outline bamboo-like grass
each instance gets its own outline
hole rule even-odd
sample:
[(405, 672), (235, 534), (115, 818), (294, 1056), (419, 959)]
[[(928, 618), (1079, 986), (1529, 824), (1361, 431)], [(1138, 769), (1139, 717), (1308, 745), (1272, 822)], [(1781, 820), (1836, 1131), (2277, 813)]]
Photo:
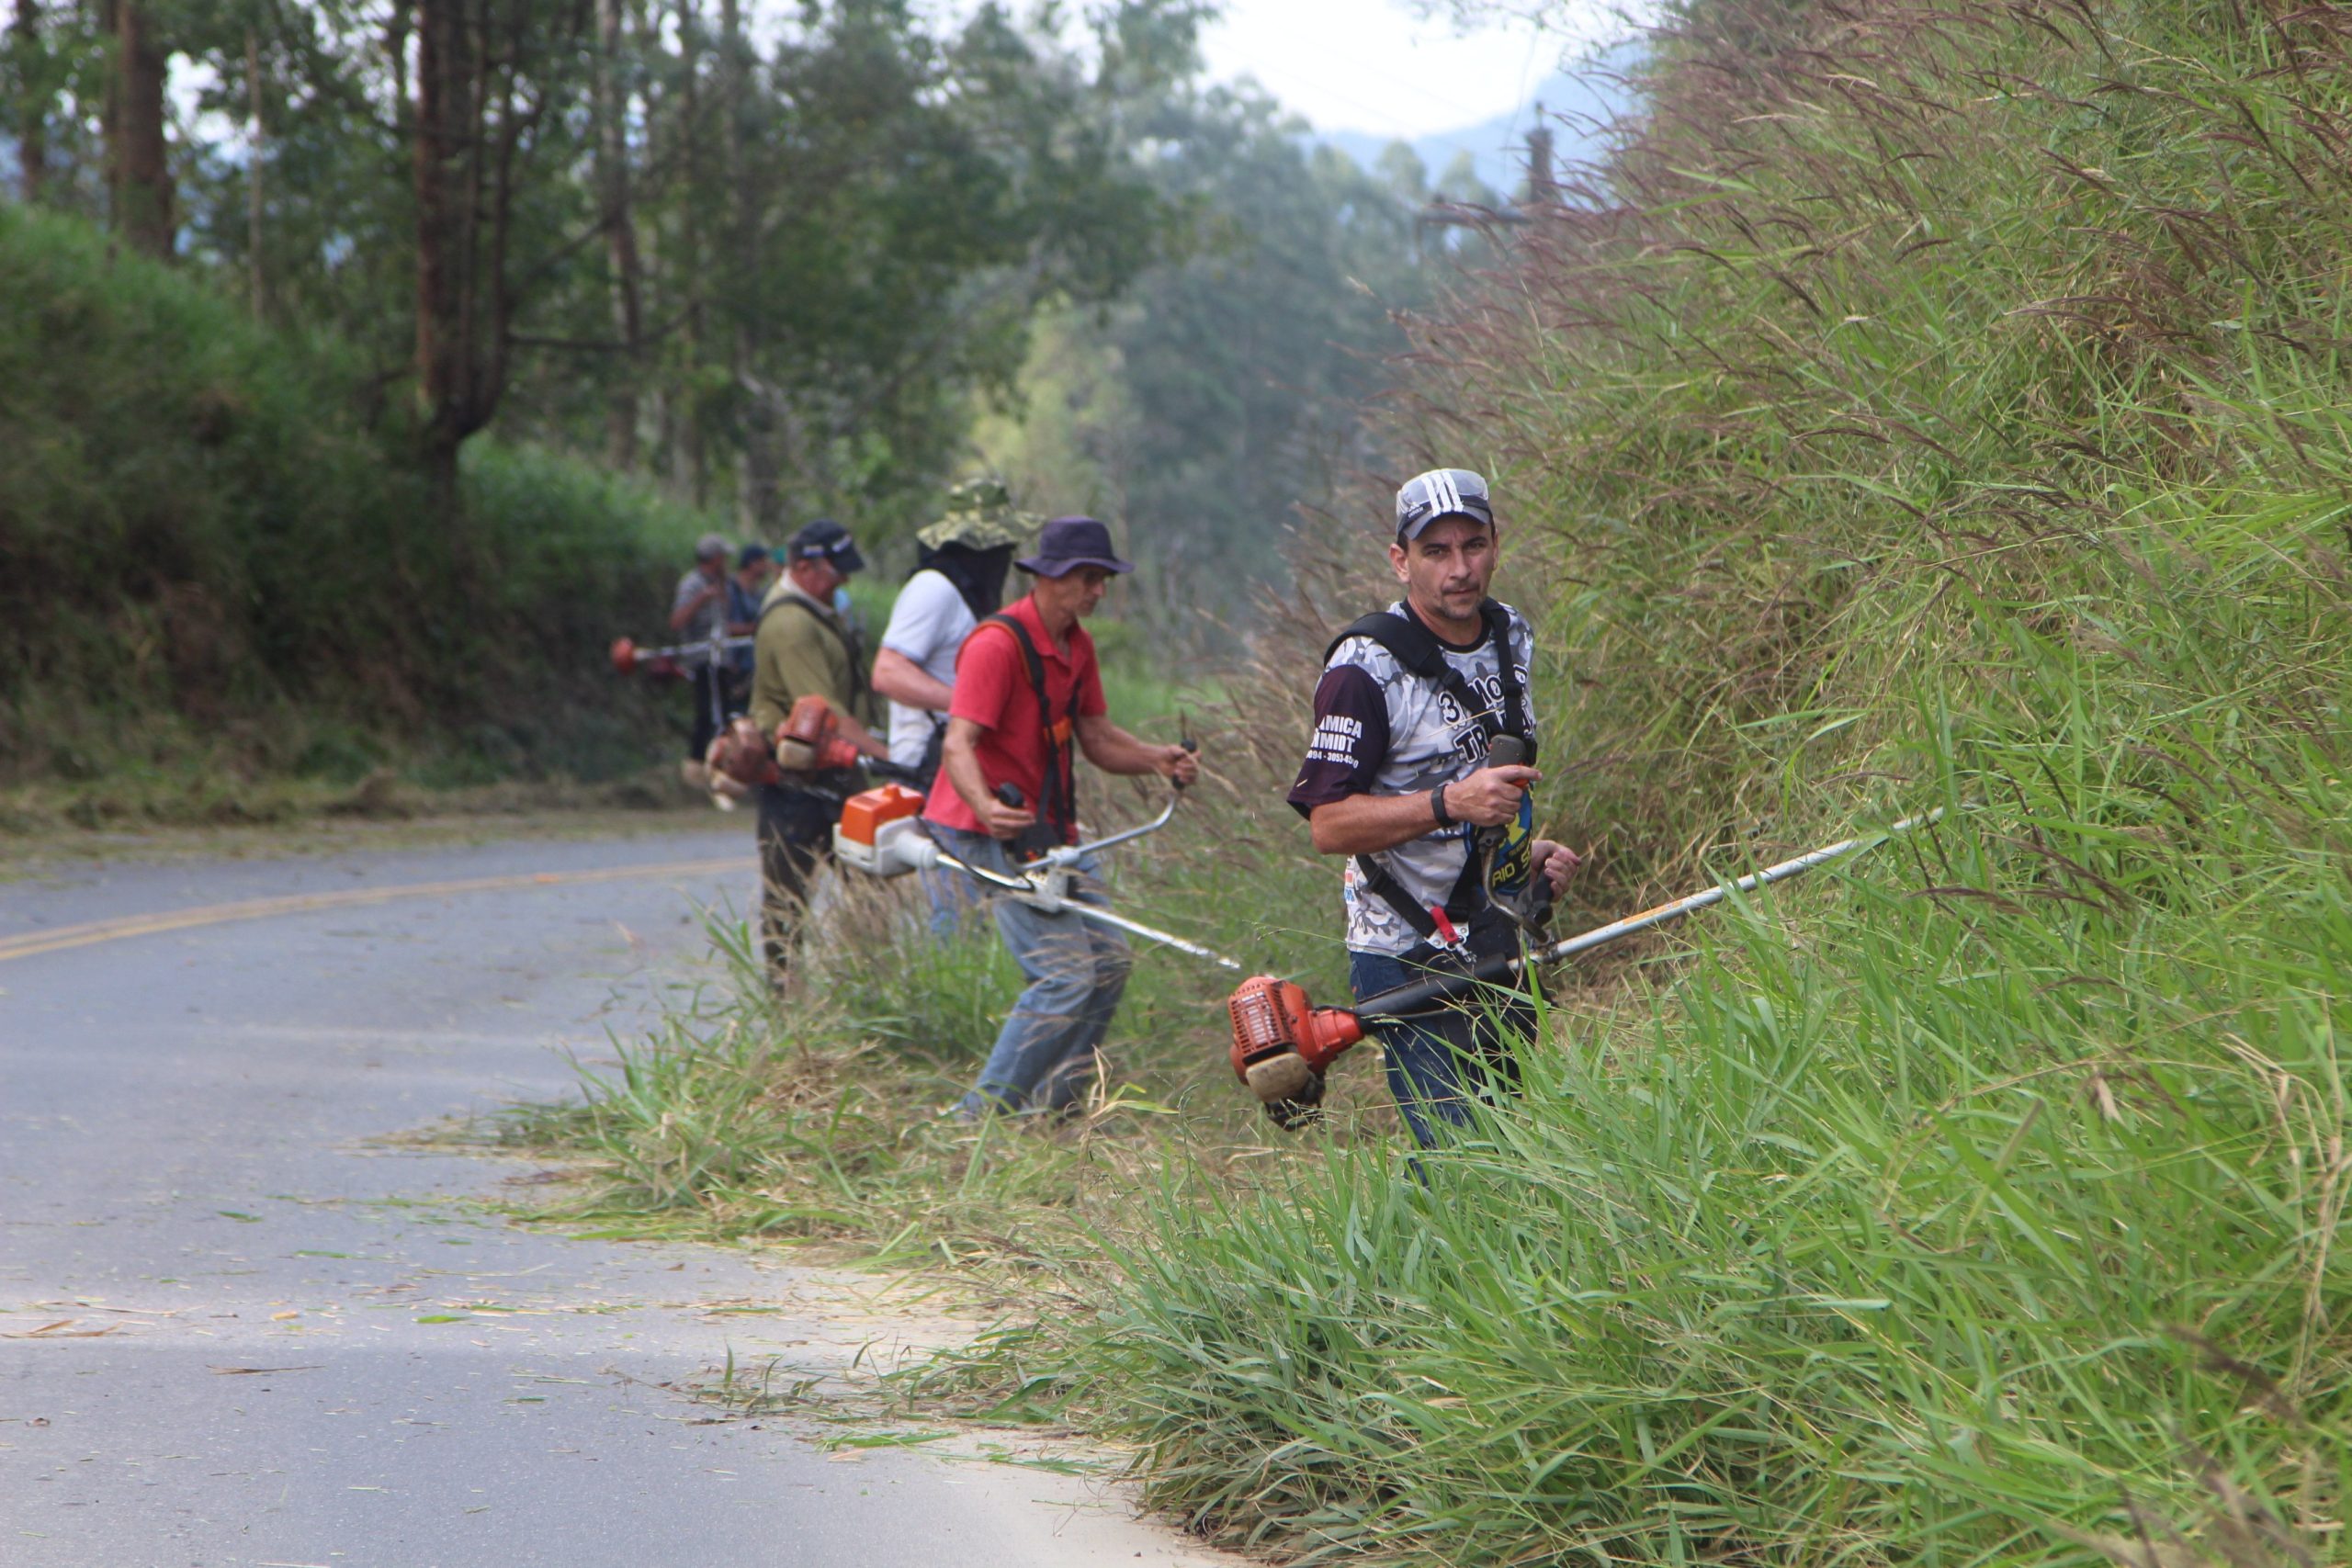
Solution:
[(1389, 1149), (1360, 1145), (1216, 1190), (1172, 1180), (1084, 1346), (1052, 1364), (1144, 1443), (1150, 1493), (1210, 1533), (1315, 1562), (1363, 1554), (1427, 1562), (2287, 1562), (2346, 1560), (2346, 1025), (2352, 1024), (2345, 716), (2352, 425), (2345, 367), (2352, 85), (2336, 12), (2134, 0), (2111, 5), (1691, 5), (1657, 43), (1649, 110), (1573, 204), (1518, 230), (1505, 268), (1429, 321), (1395, 416), (1429, 458), (1485, 468), (1498, 482), (1510, 586), (1543, 627), (1547, 810), (1572, 839), (1608, 845), (1595, 893), (1620, 908), (1904, 809), (1952, 808), (1936, 830), (1693, 928), (1700, 953), (1563, 994), (1523, 1099), (1415, 1176)]

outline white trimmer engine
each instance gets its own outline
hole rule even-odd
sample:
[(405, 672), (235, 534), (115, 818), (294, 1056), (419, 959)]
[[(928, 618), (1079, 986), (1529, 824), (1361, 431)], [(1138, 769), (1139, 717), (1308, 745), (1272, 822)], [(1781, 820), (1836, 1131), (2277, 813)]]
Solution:
[(889, 878), (940, 863), (940, 852), (919, 820), (925, 800), (922, 794), (894, 783), (859, 793), (848, 800), (833, 830), (833, 850), (839, 863), (868, 875)]
[(1165, 824), (1173, 813), (1174, 800), (1152, 821), (1081, 844), (1060, 846), (1023, 865), (1012, 875), (967, 863), (942, 849), (922, 826), (920, 815), (926, 802), (922, 793), (890, 783), (849, 797), (833, 829), (832, 845), (838, 863), (865, 874), (889, 879), (913, 871), (944, 867), (1046, 913), (1069, 912), (1182, 951), (1238, 972), (1238, 963), (1180, 937), (1128, 919), (1079, 896), (1082, 869), (1093, 852), (1150, 834)]

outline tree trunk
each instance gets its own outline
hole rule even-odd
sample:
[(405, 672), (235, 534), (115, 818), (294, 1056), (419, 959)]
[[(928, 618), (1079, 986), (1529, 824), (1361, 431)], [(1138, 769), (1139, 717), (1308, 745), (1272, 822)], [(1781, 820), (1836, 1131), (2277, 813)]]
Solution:
[(51, 96), (51, 74), (40, 35), (39, 0), (15, 0), (11, 43), (16, 61), (14, 78), (19, 98), (17, 126), (22, 200), (29, 204), (40, 200), (46, 175), (46, 122)]
[(113, 17), (116, 51), (108, 163), (115, 229), (136, 250), (163, 260), (173, 254), (175, 226), (165, 137), (166, 117), (167, 54), (156, 39), (144, 8), (137, 0), (116, 0)]
[(416, 368), (424, 463), (443, 517), (454, 521), (458, 452), (464, 439), (479, 427), (472, 312), (468, 309), (474, 268), (471, 186), (481, 128), (476, 89), (475, 39), (466, 0), (416, 0), (413, 107), (413, 184), (417, 252)]
[(623, 35), (623, 0), (595, 0), (598, 38), (594, 96), (596, 123), (596, 169), (603, 229), (611, 276), (611, 303), (616, 338), (622, 346), (618, 375), (613, 378), (607, 419), (607, 456), (611, 465), (625, 471), (637, 466), (641, 337), (641, 271), (630, 197), (625, 123), (628, 96), (619, 81)]
[(246, 82), (251, 126), (246, 175), (247, 187), (247, 237), (251, 310), (257, 320), (266, 317), (267, 301), (264, 254), (264, 164), (267, 150), (258, 33), (249, 28), (246, 35)]
[(771, 535), (781, 513), (780, 474), (775, 449), (775, 393), (759, 378), (755, 309), (759, 267), (759, 205), (750, 186), (745, 120), (752, 55), (741, 28), (741, 0), (721, 0), (721, 68), (723, 144), (730, 203), (730, 268), (732, 276), (730, 367), (741, 409), (741, 459), (738, 471), (738, 515), (742, 527), (755, 536)]
[(698, 0), (678, 0), (677, 16), (681, 54), (680, 110), (677, 118), (684, 138), (684, 161), (687, 196), (680, 209), (681, 265), (676, 270), (684, 300), (681, 344), (688, 373), (678, 400), (676, 468), (683, 472), (687, 495), (695, 509), (707, 505), (708, 467), (706, 442), (707, 410), (700, 375), (707, 339), (705, 252), (702, 221), (705, 197), (713, 188), (707, 160), (707, 139), (702, 115), (700, 83), (702, 33)]
[(422, 453), (446, 525), (456, 529), (458, 455), (464, 441), (489, 425), (507, 384), (516, 299), (510, 256), (517, 208), (537, 147), (538, 129), (551, 106), (573, 88), (561, 62), (574, 58), (582, 13), (540, 6), (533, 0), (413, 0), (415, 54), (411, 133), (416, 233), (416, 374)]

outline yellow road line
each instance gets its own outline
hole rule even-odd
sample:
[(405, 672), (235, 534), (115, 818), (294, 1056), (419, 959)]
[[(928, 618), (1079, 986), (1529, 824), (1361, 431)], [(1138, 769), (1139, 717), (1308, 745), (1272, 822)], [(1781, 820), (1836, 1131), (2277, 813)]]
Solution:
[(251, 899), (152, 914), (125, 916), (0, 939), (0, 963), (111, 941), (287, 914), (380, 904), (409, 897), (430, 897), (670, 876), (702, 876), (741, 871), (750, 863), (750, 856), (732, 857), (559, 873), (520, 874)]

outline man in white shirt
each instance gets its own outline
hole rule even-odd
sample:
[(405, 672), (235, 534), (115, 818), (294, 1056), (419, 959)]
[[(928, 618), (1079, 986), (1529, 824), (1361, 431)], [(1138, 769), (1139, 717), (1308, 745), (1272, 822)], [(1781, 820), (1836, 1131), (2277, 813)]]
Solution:
[[(920, 771), (926, 789), (938, 772), (958, 651), (980, 618), (1001, 608), (1006, 573), (1027, 522), (1013, 510), (1005, 482), (992, 477), (966, 480), (952, 489), (943, 518), (918, 533), (919, 568), (902, 589), (882, 637), (872, 675), (872, 689), (890, 701), (888, 743), (891, 762)], [(921, 875), (933, 907), (932, 929), (943, 936), (952, 932), (975, 885), (954, 874), (929, 870)]]

